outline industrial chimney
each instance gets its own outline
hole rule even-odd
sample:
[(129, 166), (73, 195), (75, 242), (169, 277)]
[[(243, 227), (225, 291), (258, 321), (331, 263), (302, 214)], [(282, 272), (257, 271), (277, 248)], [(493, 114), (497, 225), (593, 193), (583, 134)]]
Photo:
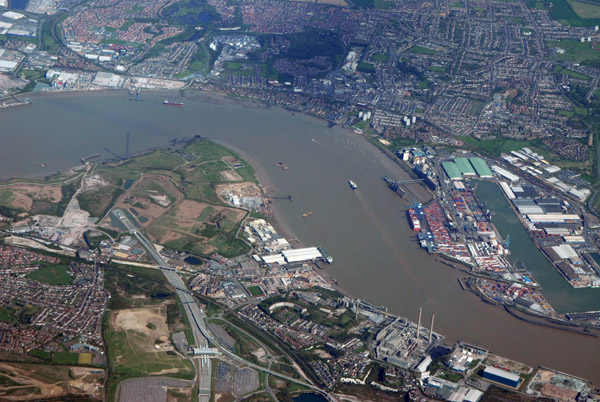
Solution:
[(432, 339), (433, 330), (434, 320), (435, 314), (433, 313), (432, 312), (431, 325), (429, 336), (429, 343), (431, 343)]

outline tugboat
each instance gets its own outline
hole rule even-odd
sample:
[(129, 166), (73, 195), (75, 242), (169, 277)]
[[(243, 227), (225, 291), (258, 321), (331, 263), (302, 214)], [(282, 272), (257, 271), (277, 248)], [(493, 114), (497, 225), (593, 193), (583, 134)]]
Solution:
[(348, 183), (351, 189), (356, 190), (357, 188), (357, 187), (356, 183), (351, 180), (349, 180)]

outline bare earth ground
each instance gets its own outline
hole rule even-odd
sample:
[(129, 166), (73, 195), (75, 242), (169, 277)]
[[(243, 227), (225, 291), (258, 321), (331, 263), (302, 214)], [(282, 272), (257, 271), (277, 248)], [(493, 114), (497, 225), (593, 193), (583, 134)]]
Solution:
[(9, 205), (10, 207), (17, 208), (21, 208), (27, 211), (31, 209), (34, 200), (40, 200), (47, 201), (51, 203), (57, 203), (62, 199), (61, 186), (59, 185), (55, 186), (49, 185), (16, 185), (4, 187), (0, 190), (10, 190), (13, 194), (13, 198)]
[[(115, 207), (127, 210), (130, 208), (135, 208), (139, 215), (149, 219), (142, 225), (145, 227), (152, 225), (155, 221), (166, 213), (173, 205), (177, 205), (183, 198), (183, 196), (170, 181), (168, 176), (160, 175), (144, 175), (141, 179), (137, 180), (128, 191), (121, 195), (115, 204)], [(159, 183), (166, 191), (166, 193), (162, 193), (145, 189), (152, 183)], [(168, 198), (169, 194), (176, 199), (173, 203)], [(133, 207), (137, 203), (141, 204), (144, 208)]]
[(104, 179), (101, 175), (96, 174), (86, 177), (84, 183), (82, 190), (82, 192), (91, 191), (97, 190), (97, 189), (111, 185), (110, 183), (105, 180)]
[(498, 356), (490, 354), (488, 357), (488, 365), (492, 365), (496, 364), (500, 366), (511, 370), (515, 370), (525, 374), (529, 374), (533, 372), (533, 368), (532, 368), (521, 363), (517, 362)]
[[(156, 339), (162, 336), (169, 336), (169, 332), (166, 319), (166, 307), (164, 306), (156, 306), (140, 308), (112, 311), (110, 316), (111, 326), (117, 331), (122, 331), (133, 330), (144, 334), (151, 338)], [(146, 325), (149, 323), (155, 324), (156, 329), (151, 329)], [(150, 351), (155, 350), (152, 347)]]
[(27, 82), (19, 79), (13, 78), (9, 75), (8, 74), (0, 73), (0, 90), (7, 90), (11, 88), (19, 87), (24, 87), (27, 83)]
[(230, 192), (240, 197), (261, 197), (262, 193), (261, 189), (256, 184), (249, 182), (243, 182), (241, 183), (237, 183), (217, 184), (216, 189), (217, 195), (225, 202), (222, 196), (223, 193)]
[(236, 223), (240, 221), (245, 215), (245, 211), (239, 209), (221, 206), (210, 205), (190, 200), (184, 200), (172, 209), (168, 215), (169, 220), (158, 220), (155, 227), (165, 229), (165, 233), (155, 240), (159, 243), (163, 244), (169, 241), (179, 239), (185, 236), (191, 236), (198, 239), (199, 242), (204, 242), (204, 237), (192, 234), (197, 227), (203, 223), (198, 220), (204, 209), (208, 207), (212, 208), (211, 215), (206, 217), (206, 220), (213, 216), (219, 216)]
[[(60, 372), (54, 367), (42, 365), (31, 365), (4, 363), (0, 363), (0, 378), (5, 382), (15, 382), (21, 385), (12, 385), (0, 386), (0, 400), (15, 401), (38, 400), (53, 397), (58, 397), (67, 393), (82, 395), (86, 394), (99, 399), (103, 393), (102, 382), (104, 370), (77, 367), (63, 368), (64, 373)], [(75, 379), (69, 378), (69, 372), (74, 374)], [(91, 374), (92, 369), (101, 373)], [(47, 382), (38, 378), (48, 378)]]
[(229, 171), (225, 171), (221, 172), (221, 175), (224, 180), (231, 181), (240, 181), (243, 179), (242, 178), (238, 173), (233, 170), (227, 170)]

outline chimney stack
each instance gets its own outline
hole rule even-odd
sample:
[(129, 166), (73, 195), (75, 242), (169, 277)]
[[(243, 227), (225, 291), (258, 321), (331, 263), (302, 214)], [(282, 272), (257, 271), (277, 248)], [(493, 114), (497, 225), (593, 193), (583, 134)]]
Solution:
[(421, 322), (421, 318), (422, 308), (419, 308), (419, 314), (417, 327), (416, 338), (417, 339), (419, 338)]
[(431, 343), (432, 339), (433, 330), (434, 320), (435, 314), (433, 313), (432, 312), (431, 325), (429, 336), (429, 343)]

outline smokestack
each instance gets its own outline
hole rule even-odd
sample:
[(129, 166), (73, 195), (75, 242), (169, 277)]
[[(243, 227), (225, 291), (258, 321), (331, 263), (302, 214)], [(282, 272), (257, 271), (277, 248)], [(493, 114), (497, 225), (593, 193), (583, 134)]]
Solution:
[(432, 339), (433, 330), (434, 320), (435, 314), (433, 313), (432, 312), (431, 325), (429, 336), (429, 343), (431, 343)]
[(417, 329), (416, 335), (416, 339), (420, 338), (419, 337), (421, 322), (421, 318), (422, 308), (419, 308), (419, 315)]

